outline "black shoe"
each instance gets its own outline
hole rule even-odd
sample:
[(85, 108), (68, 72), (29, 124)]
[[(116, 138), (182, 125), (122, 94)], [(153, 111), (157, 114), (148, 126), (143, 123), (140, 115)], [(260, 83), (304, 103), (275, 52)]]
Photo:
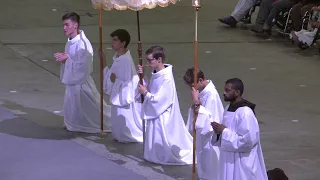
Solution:
[(231, 16), (226, 17), (217, 19), (222, 23), (230, 26), (231, 27), (235, 28), (237, 24), (237, 22), (235, 18)]

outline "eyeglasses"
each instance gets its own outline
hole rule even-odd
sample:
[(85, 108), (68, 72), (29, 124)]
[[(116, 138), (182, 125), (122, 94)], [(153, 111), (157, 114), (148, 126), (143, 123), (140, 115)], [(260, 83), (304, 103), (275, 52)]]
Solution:
[(150, 62), (157, 59), (154, 58), (150, 59), (146, 58), (148, 63), (152, 63)]

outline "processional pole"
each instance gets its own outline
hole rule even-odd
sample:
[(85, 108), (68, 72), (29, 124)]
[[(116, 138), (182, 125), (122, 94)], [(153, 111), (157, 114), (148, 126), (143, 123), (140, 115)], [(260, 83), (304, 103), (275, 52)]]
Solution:
[[(138, 35), (138, 51), (139, 61), (139, 65), (143, 66), (142, 65), (142, 48), (140, 32), (140, 24), (139, 11), (136, 12), (137, 18)], [(143, 118), (142, 122), (143, 134), (143, 154), (144, 152), (145, 136), (145, 121)], [(142, 86), (143, 84), (143, 72), (141, 73), (139, 73), (139, 78), (140, 80), (139, 82)], [(144, 100), (144, 96), (142, 95), (141, 95), (141, 102), (142, 104)]]
[[(103, 89), (103, 76), (104, 62), (102, 55), (100, 55), (100, 124), (101, 130), (100, 134), (103, 135), (104, 124), (103, 121), (104, 123), (103, 117), (104, 119), (103, 106), (104, 105), (103, 102), (104, 102), (103, 97), (104, 92)], [(99, 12), (99, 46), (101, 54), (103, 52), (102, 41), (102, 6), (103, 6), (101, 2), (101, 6)]]
[[(200, 8), (200, 0), (192, 0), (192, 6), (194, 7), (195, 11), (195, 32), (194, 51), (194, 87), (197, 91), (197, 84), (198, 80), (197, 76), (198, 72), (198, 11)], [(193, 159), (192, 176), (192, 180), (196, 180), (197, 179), (196, 176), (196, 127), (195, 127), (198, 114), (196, 108), (192, 108), (194, 109), (193, 115), (194, 113), (193, 128)]]

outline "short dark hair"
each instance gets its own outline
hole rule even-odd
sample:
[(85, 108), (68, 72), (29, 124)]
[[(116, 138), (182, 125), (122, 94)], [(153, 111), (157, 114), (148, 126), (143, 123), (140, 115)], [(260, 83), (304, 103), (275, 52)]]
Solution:
[(242, 95), (244, 91), (244, 85), (241, 79), (237, 78), (231, 78), (233, 79), (228, 79), (225, 84), (232, 84), (232, 88), (236, 90), (239, 90), (240, 91), (240, 95)]
[(153, 54), (153, 58), (158, 59), (161, 57), (162, 58), (162, 62), (166, 61), (165, 60), (165, 49), (163, 47), (159, 46), (153, 46), (151, 47), (147, 50), (145, 54), (148, 55)]
[(80, 24), (80, 17), (77, 13), (73, 12), (69, 12), (67, 13), (64, 15), (63, 15), (62, 19), (63, 21), (66, 20), (70, 19), (72, 21), (78, 23), (78, 27)]
[[(194, 67), (190, 68), (186, 71), (186, 72), (183, 78), (183, 80), (184, 80), (186, 84), (191, 85), (194, 83)], [(204, 73), (199, 69), (198, 68), (197, 75), (197, 80), (198, 82), (200, 78), (203, 79), (205, 79)]]
[(118, 38), (121, 42), (125, 41), (125, 43), (126, 41), (125, 46), (126, 49), (129, 44), (131, 39), (130, 35), (128, 31), (124, 29), (118, 29), (114, 31), (109, 35), (112, 37), (113, 37), (117, 36)]

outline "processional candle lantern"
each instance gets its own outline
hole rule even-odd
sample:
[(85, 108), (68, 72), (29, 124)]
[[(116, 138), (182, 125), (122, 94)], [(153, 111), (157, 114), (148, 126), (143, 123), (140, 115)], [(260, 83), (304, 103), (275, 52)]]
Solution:
[(198, 8), (200, 8), (200, 0), (192, 0), (192, 6)]

